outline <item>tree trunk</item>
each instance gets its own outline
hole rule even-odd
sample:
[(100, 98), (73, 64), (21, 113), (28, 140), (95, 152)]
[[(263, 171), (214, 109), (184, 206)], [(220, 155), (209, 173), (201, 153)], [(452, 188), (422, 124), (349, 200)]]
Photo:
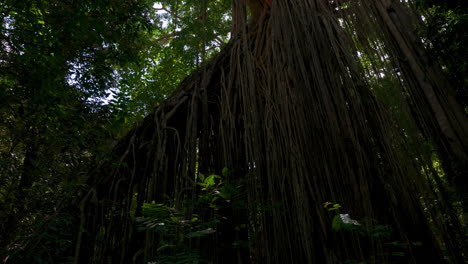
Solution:
[(24, 216), (25, 211), (27, 211), (28, 201), (27, 199), (28, 195), (28, 191), (32, 186), (35, 179), (34, 178), (37, 173), (36, 160), (38, 156), (39, 149), (37, 143), (31, 140), (32, 143), (27, 144), (23, 163), (21, 169), (21, 177), (18, 184), (16, 191), (16, 196), (14, 199), (14, 201), (17, 206), (17, 210), (11, 210), (5, 218), (5, 222), (0, 233), (4, 236), (0, 240), (0, 248), (4, 248), (13, 241), (16, 234), (19, 222)]

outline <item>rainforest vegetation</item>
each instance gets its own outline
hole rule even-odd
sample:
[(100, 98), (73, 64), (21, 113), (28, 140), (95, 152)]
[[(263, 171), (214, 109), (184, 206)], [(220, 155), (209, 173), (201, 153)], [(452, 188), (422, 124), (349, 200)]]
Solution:
[(0, 0), (0, 263), (147, 263), (151, 264), (252, 263), (348, 263), (468, 263), (468, 33), (468, 8), (464, 0), (35, 0)]

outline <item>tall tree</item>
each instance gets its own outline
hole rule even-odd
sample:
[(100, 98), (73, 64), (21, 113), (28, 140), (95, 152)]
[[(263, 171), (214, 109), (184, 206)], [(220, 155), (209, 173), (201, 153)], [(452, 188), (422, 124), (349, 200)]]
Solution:
[[(207, 236), (189, 235), (186, 246), (195, 249), (208, 260), (219, 263), (341, 263), (356, 261), (395, 263), (443, 263), (445, 258), (454, 263), (463, 263), (464, 249), (458, 219), (452, 212), (433, 164), (431, 151), (435, 150), (443, 162), (466, 164), (467, 137), (466, 118), (450, 97), (447, 83), (439, 68), (429, 62), (413, 27), (418, 18), (408, 7), (395, 1), (258, 0), (244, 1), (233, 1), (232, 39), (217, 56), (186, 78), (172, 96), (159, 106), (118, 143), (110, 156), (89, 173), (88, 183), (91, 187), (80, 204), (81, 222), (76, 240), (75, 263), (123, 263), (157, 261), (165, 247), (164, 237), (154, 229), (165, 222), (157, 221), (150, 228), (138, 233), (136, 221), (144, 216), (145, 205), (153, 201), (171, 206), (169, 212), (181, 211), (183, 219), (206, 218), (218, 214), (223, 215), (213, 229), (202, 230)], [(242, 195), (225, 200), (222, 208), (216, 207), (200, 213), (186, 203), (196, 200), (212, 183), (206, 181), (201, 189), (198, 178), (222, 171), (224, 186), (233, 185)], [(233, 246), (242, 240), (248, 242), (243, 246)], [(245, 201), (246, 206), (233, 206), (237, 202)], [(368, 65), (360, 64), (367, 59)], [(428, 150), (421, 146), (434, 147)]]
[[(348, 260), (378, 259), (385, 262), (395, 261), (409, 263), (441, 262), (447, 256), (454, 262), (463, 262), (462, 241), (457, 232), (458, 222), (453, 215), (442, 216), (447, 209), (434, 203), (435, 199), (444, 199), (425, 179), (421, 168), (432, 168), (431, 161), (424, 156), (422, 150), (408, 148), (409, 143), (431, 141), (444, 157), (465, 162), (467, 132), (465, 118), (442, 89), (446, 84), (437, 67), (429, 65), (413, 31), (412, 22), (415, 17), (400, 3), (387, 1), (348, 1), (342, 9), (324, 0), (278, 1), (249, 1), (251, 19), (247, 19), (246, 1), (234, 1), (232, 41), (217, 57), (182, 82), (177, 92), (126, 136), (114, 150), (111, 162), (104, 162), (90, 177), (92, 188), (81, 204), (83, 217), (77, 242), (76, 261), (89, 261), (98, 263), (111, 258), (113, 263), (149, 261), (157, 257), (159, 244), (149, 242), (158, 237), (151, 229), (143, 233), (135, 232), (132, 208), (135, 216), (141, 215), (141, 205), (152, 200), (163, 201), (165, 196), (172, 197), (172, 206), (180, 209), (185, 201), (195, 199), (198, 192), (195, 175), (217, 172), (226, 166), (231, 172), (224, 181), (228, 183), (244, 178), (248, 205), (246, 210), (235, 209), (225, 210), (225, 218), (209, 241), (195, 238), (189, 243), (206, 253), (209, 259), (216, 262), (227, 261), (223, 256), (233, 256), (231, 263), (257, 262), (262, 263), (342, 263)], [(374, 61), (384, 61), (391, 55), (392, 70), (380, 69), (384, 74), (395, 75), (401, 81), (399, 94), (406, 92), (398, 113), (404, 113), (413, 131), (409, 135), (404, 133), (404, 128), (374, 95), (359, 62), (357, 47), (369, 54), (376, 50), (371, 44), (379, 44), (380, 55)], [(397, 257), (387, 254), (388, 241), (378, 236), (333, 231), (333, 216), (322, 206), (330, 201), (342, 204), (341, 209), (358, 219), (367, 218), (394, 229), (388, 239), (401, 242), (406, 247)], [(248, 248), (232, 248), (233, 240), (242, 238), (251, 240)], [(372, 223), (363, 223), (368, 234), (372, 234)], [(97, 236), (107, 242), (97, 245)], [(236, 228), (241, 224), (246, 224), (249, 228)], [(442, 243), (448, 251), (442, 253)], [(346, 31), (345, 22), (351, 26)], [(117, 250), (121, 255), (111, 255)], [(120, 166), (112, 166), (117, 160)]]

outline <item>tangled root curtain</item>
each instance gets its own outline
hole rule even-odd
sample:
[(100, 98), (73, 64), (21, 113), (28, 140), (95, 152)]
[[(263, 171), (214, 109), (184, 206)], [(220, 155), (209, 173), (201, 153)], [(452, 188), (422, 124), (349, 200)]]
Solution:
[[(410, 5), (390, 0), (351, 0), (347, 1), (301, 0), (245, 1), (233, 0), (232, 38), (220, 53), (185, 79), (169, 99), (157, 108), (116, 144), (111, 156), (88, 174), (90, 189), (81, 202), (81, 225), (76, 240), (75, 263), (146, 263), (155, 260), (162, 245), (160, 235), (152, 230), (137, 231), (135, 219), (142, 214), (142, 205), (155, 201), (183, 211), (188, 220), (194, 212), (184, 204), (197, 198), (202, 191), (196, 180), (197, 175), (220, 174), (224, 167), (230, 171), (223, 179), (223, 184), (234, 183), (242, 193), (243, 207), (208, 208), (202, 217), (209, 218), (210, 210), (223, 216), (210, 235), (188, 239), (186, 245), (214, 263), (345, 263), (352, 260), (370, 263), (462, 263), (464, 254), (460, 224), (447, 199), (444, 185), (433, 166), (434, 154), (444, 163), (448, 182), (466, 187), (466, 180), (451, 167), (466, 165), (468, 131), (466, 117), (451, 96), (450, 86), (438, 67), (429, 61), (420, 39), (415, 33), (421, 16)], [(326, 202), (341, 205), (340, 211), (359, 221), (359, 230), (374, 230), (376, 225), (390, 228), (386, 236), (332, 228), (337, 212), (323, 207)], [(398, 242), (406, 246), (394, 257), (390, 244)], [(248, 241), (244, 246), (232, 246), (239, 240)]]

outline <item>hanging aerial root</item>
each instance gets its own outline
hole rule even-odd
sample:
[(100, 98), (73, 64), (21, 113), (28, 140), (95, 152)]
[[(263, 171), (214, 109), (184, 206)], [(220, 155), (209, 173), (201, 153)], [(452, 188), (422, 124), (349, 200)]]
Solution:
[[(433, 230), (455, 230), (453, 226), (438, 220), (443, 216), (434, 201), (437, 197), (422, 174), (422, 168), (431, 167), (431, 161), (414, 159), (421, 156), (422, 150), (408, 147), (421, 141), (421, 129), (413, 115), (414, 101), (398, 97), (394, 102), (385, 95), (383, 76), (394, 76), (397, 94), (413, 89), (413, 79), (398, 75), (388, 62), (375, 55), (376, 50), (384, 58), (402, 46), (373, 30), (388, 26), (379, 8), (381, 1), (348, 1), (351, 12), (339, 12), (343, 17), (338, 20), (336, 7), (324, 0), (275, 0), (268, 3), (268, 13), (254, 25), (247, 20), (244, 1), (234, 1), (233, 39), (218, 56), (184, 80), (172, 97), (158, 108), (116, 145), (112, 157), (91, 174), (89, 183), (95, 190), (83, 200), (82, 234), (77, 245), (76, 261), (124, 263), (154, 261), (158, 255), (160, 236), (151, 230), (136, 232), (134, 218), (142, 215), (142, 204), (154, 201), (166, 203), (190, 216), (194, 209), (184, 207), (187, 201), (196, 200), (201, 192), (196, 175), (220, 173), (225, 166), (231, 171), (224, 179), (225, 183), (244, 182), (237, 185), (248, 203), (245, 208), (237, 209), (227, 206), (219, 210), (212, 209), (204, 215), (222, 215), (213, 235), (206, 238), (189, 240), (186, 246), (196, 249), (214, 263), (227, 263), (226, 256), (233, 256), (231, 263), (344, 263), (348, 261), (371, 261), (409, 263), (443, 262), (441, 241), (459, 238), (437, 234)], [(451, 260), (461, 260), (462, 252), (456, 245), (446, 243)], [(370, 67), (359, 62), (365, 56), (374, 58)], [(231, 246), (241, 238), (247, 240), (244, 248)], [(359, 38), (373, 41), (360, 42)]]

